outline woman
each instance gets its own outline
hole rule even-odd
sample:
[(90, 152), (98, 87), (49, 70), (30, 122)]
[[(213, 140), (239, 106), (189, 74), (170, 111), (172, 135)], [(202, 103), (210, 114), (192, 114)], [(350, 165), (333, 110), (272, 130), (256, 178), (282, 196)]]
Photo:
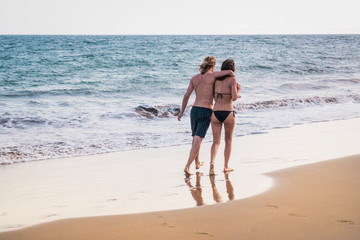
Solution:
[[(235, 77), (222, 77), (225, 79), (222, 81), (215, 81), (214, 86), (214, 96), (215, 103), (212, 114), (211, 119), (211, 123), (213, 135), (213, 143), (211, 149), (210, 175), (215, 174), (214, 169), (214, 163), (218, 148), (220, 144), (222, 127), (224, 124), (225, 132), (225, 140), (224, 163), (224, 172), (226, 173), (234, 170), (229, 168), (228, 164), (231, 152), (232, 136), (235, 124), (235, 115), (232, 102), (236, 100), (240, 97), (241, 86), (237, 82)], [(231, 70), (235, 73), (235, 62), (231, 59), (226, 59), (222, 65), (221, 70)], [(217, 80), (222, 80), (221, 78), (217, 78)]]

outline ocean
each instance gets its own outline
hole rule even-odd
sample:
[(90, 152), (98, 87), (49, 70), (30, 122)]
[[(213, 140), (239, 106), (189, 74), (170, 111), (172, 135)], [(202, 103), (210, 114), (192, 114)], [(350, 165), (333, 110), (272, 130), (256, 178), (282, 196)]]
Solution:
[[(228, 58), (234, 59), (236, 66), (235, 76), (242, 87), (241, 98), (233, 103), (237, 113), (234, 135), (238, 137), (253, 134), (266, 134), (270, 129), (290, 127), (294, 125), (360, 117), (360, 35), (256, 35), (144, 36), (41, 36), (0, 35), (0, 164), (6, 164), (145, 148), (154, 148), (190, 144), (192, 140), (190, 128), (189, 111), (194, 100), (194, 92), (181, 123), (177, 119), (183, 97), (191, 77), (198, 73), (198, 67), (205, 56), (212, 55), (217, 58), (216, 70), (220, 70), (221, 62)], [(213, 141), (210, 128), (204, 141)]]

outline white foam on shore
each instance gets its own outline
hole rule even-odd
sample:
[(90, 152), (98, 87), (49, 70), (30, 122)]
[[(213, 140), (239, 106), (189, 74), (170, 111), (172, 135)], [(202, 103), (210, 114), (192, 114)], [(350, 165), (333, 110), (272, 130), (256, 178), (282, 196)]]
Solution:
[(272, 179), (264, 175), (264, 173), (286, 168), (360, 153), (358, 138), (360, 134), (360, 118), (354, 119), (298, 125), (293, 127), (273, 130), (266, 134), (250, 135), (237, 138), (233, 140), (233, 149), (230, 165), (236, 170), (228, 175), (228, 182), (222, 172), (223, 162), (223, 143), (219, 150), (215, 167), (217, 175), (212, 180), (208, 175), (210, 151), (211, 143), (203, 144), (200, 157), (205, 163), (197, 175), (186, 181), (182, 171), (188, 156), (190, 145), (153, 149), (146, 149), (74, 158), (52, 160), (0, 166), (0, 231), (8, 231), (40, 223), (66, 218), (102, 215), (112, 215), (186, 208), (193, 207), (201, 203), (205, 205), (228, 201), (232, 199), (240, 199), (256, 195), (269, 189), (273, 184)]

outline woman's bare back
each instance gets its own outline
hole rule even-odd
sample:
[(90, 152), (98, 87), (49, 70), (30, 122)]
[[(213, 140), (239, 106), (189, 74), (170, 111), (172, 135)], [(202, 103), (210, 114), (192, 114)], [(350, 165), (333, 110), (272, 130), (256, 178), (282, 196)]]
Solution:
[(233, 111), (233, 106), (232, 101), (233, 103), (232, 89), (234, 78), (232, 77), (228, 77), (222, 81), (215, 81), (214, 88), (214, 97), (215, 103), (213, 111), (218, 110)]

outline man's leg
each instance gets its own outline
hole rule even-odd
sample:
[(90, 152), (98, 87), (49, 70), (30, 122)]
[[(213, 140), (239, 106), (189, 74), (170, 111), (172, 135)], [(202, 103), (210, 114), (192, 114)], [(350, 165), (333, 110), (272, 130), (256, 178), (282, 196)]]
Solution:
[(194, 136), (193, 139), (193, 141), (192, 148), (191, 148), (189, 156), (188, 161), (185, 167), (184, 172), (187, 174), (191, 174), (190, 171), (190, 166), (194, 160), (195, 158), (199, 153), (200, 148), (203, 138), (202, 138), (198, 136)]
[(203, 160), (201, 163), (199, 159), (200, 146), (199, 149), (195, 157), (195, 159), (196, 169), (200, 169), (201, 165), (202, 167), (204, 163)]

